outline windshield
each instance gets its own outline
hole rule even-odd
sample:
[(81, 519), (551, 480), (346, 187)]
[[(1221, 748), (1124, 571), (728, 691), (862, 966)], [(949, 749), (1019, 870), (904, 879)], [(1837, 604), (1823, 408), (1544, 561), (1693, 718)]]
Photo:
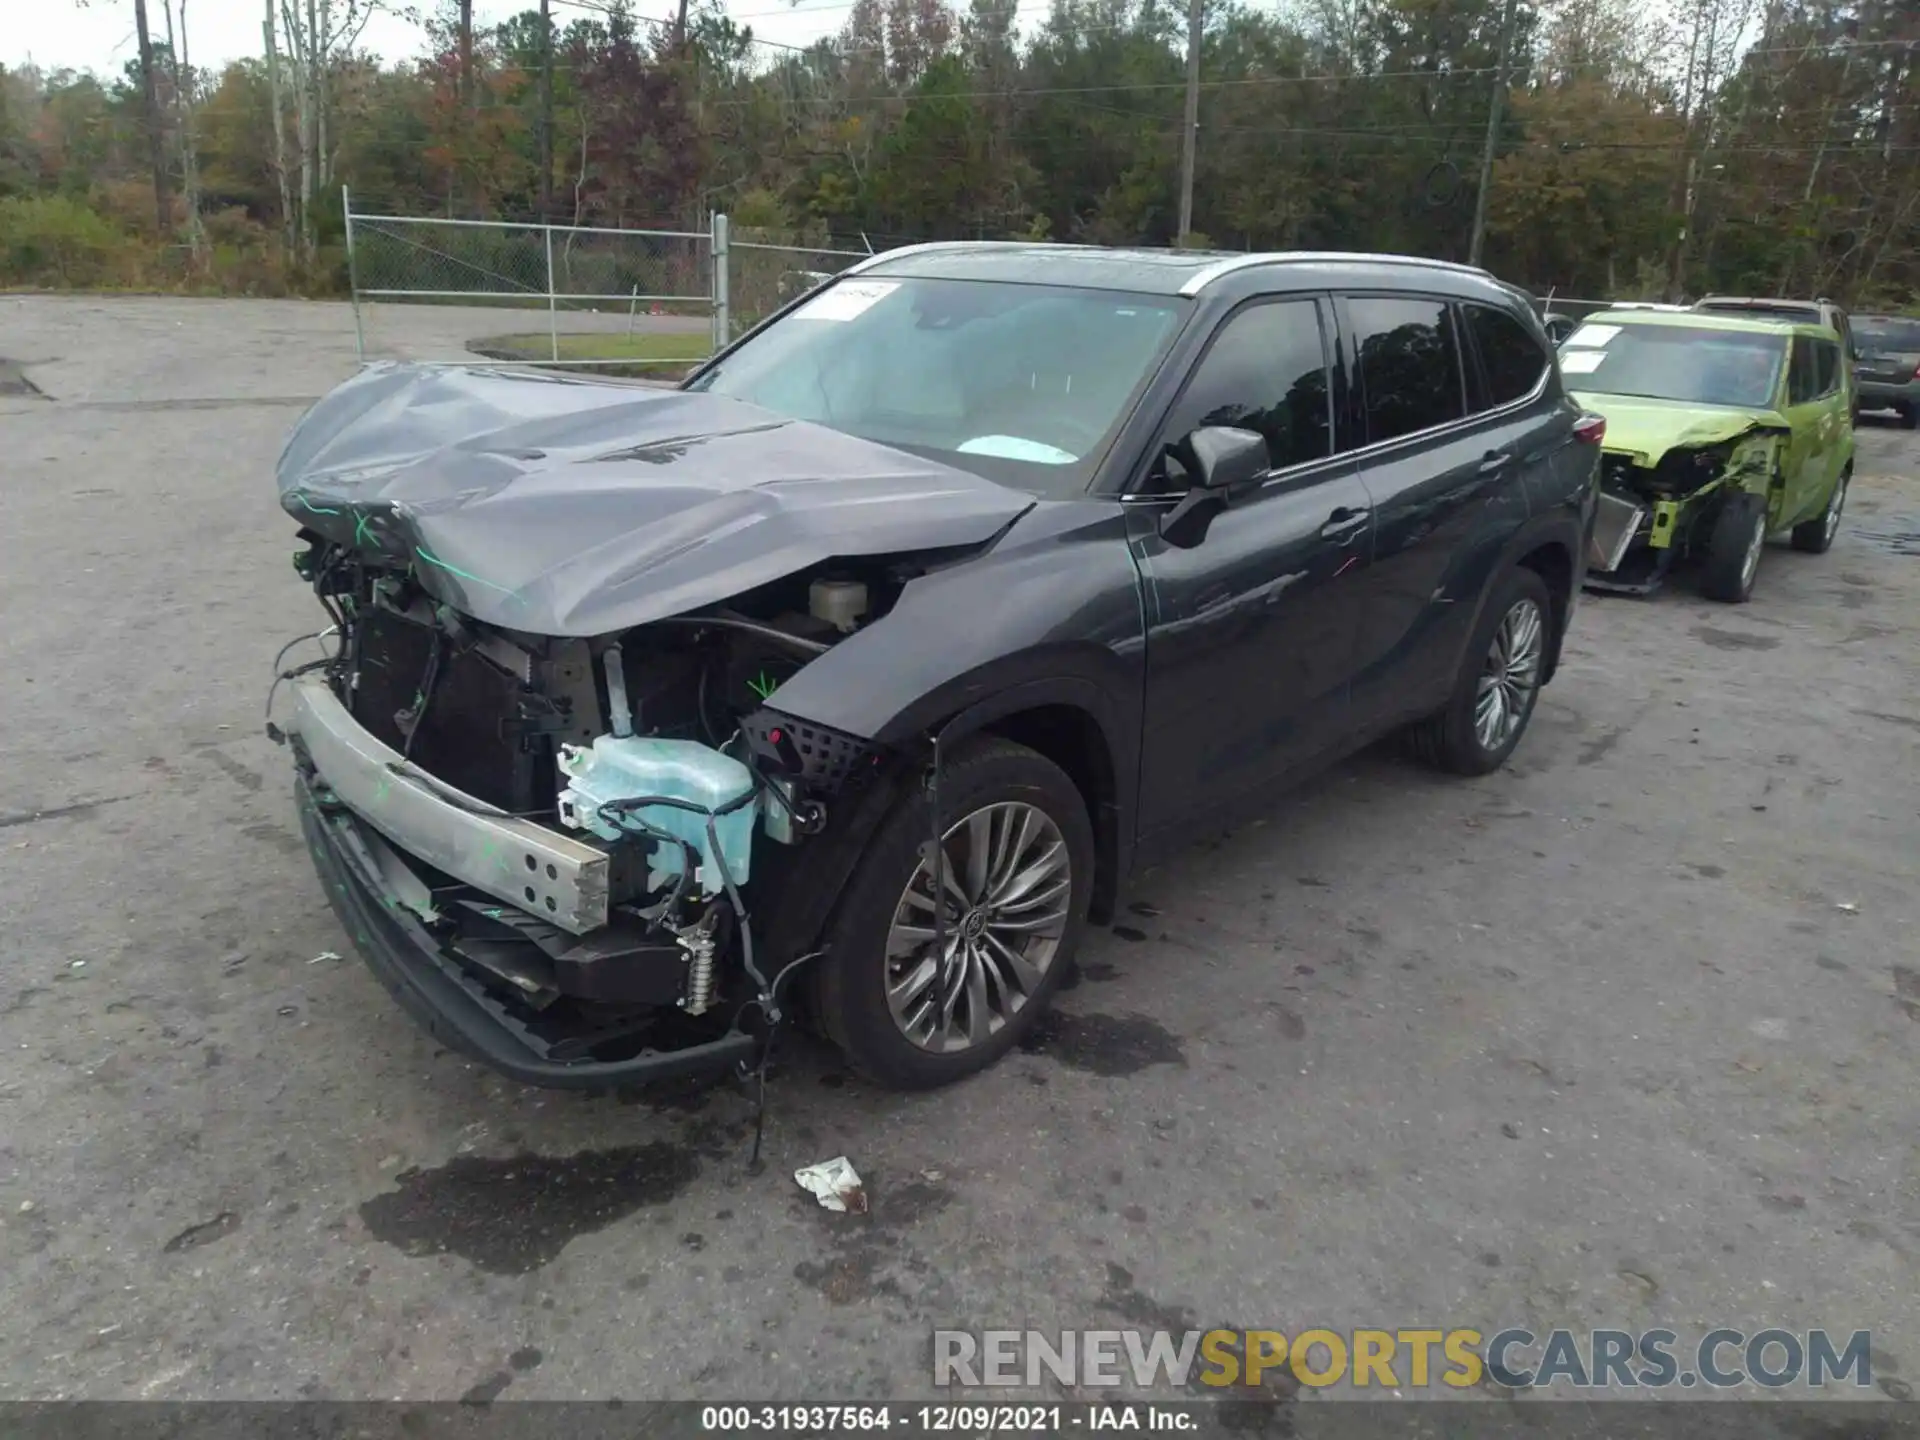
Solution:
[(1786, 347), (1784, 335), (1716, 330), (1702, 326), (1612, 324), (1586, 323), (1569, 338), (1559, 355), (1561, 371), (1571, 389), (1593, 393), (1666, 399), (1691, 403), (1752, 409), (1772, 407)]
[(741, 399), (772, 411), (945, 461), (1003, 483), (1055, 496), (1084, 491), (1099, 452), (1178, 324), (1181, 308), (1171, 299), (1062, 287), (920, 278), (853, 278), (838, 282), (750, 340), (689, 387)]
[(1920, 321), (1900, 318), (1875, 318), (1855, 318), (1852, 328), (1858, 348), (1864, 351), (1891, 353), (1920, 353)]

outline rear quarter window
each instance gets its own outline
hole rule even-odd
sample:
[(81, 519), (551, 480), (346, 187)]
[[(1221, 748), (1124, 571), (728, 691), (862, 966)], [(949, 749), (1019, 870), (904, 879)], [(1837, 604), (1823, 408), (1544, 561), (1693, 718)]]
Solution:
[(1548, 354), (1529, 330), (1509, 314), (1489, 306), (1469, 303), (1463, 307), (1466, 327), (1478, 351), (1486, 386), (1488, 407), (1497, 407), (1522, 399), (1536, 388), (1548, 366)]

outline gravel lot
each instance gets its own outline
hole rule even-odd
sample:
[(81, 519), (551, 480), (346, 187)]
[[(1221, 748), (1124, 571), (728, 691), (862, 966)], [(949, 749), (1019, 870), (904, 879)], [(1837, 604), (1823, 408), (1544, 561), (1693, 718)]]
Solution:
[[(323, 304), (0, 297), (0, 348), (45, 394), (0, 396), (0, 747), (0, 1397), (908, 1397), (926, 1393), (933, 1326), (1240, 1325), (1822, 1326), (1875, 1331), (1877, 1375), (1920, 1380), (1914, 1257), (1920, 1250), (1920, 967), (1913, 882), (1920, 830), (1920, 441), (1869, 422), (1843, 537), (1825, 558), (1770, 548), (1750, 607), (1716, 607), (1679, 588), (1651, 602), (1586, 598), (1559, 678), (1511, 768), (1479, 783), (1449, 782), (1371, 754), (1142, 882), (1124, 926), (1090, 936), (1081, 977), (1041, 1045), (960, 1089), (904, 1099), (863, 1088), (826, 1051), (795, 1043), (774, 1083), (765, 1173), (745, 1173), (751, 1108), (734, 1090), (617, 1100), (526, 1091), (434, 1049), (349, 954), (297, 839), (284, 758), (260, 733), (269, 660), (317, 614), (288, 568), (292, 528), (273, 502), (270, 466), (299, 409), (353, 368), (350, 314)], [(831, 1216), (792, 1184), (793, 1167), (845, 1152), (870, 1180), (873, 1215)], [(416, 345), (386, 321), (395, 353), (424, 353), (460, 335), (455, 312), (425, 312)]]

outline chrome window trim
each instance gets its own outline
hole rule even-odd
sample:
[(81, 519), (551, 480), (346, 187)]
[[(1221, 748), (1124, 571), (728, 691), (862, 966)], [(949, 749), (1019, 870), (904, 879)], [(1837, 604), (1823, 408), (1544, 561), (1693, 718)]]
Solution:
[(1525, 395), (1500, 406), (1475, 412), (1455, 420), (1366, 445), (1344, 453), (1350, 456), (1361, 457), (1411, 442), (1435, 437), (1522, 409), (1538, 401), (1544, 395), (1548, 380), (1553, 368), (1550, 364), (1542, 373), (1534, 388)]
[[(1488, 420), (1503, 417), (1531, 406), (1544, 397), (1549, 381), (1557, 372), (1557, 357), (1550, 348), (1542, 351), (1546, 362), (1533, 388), (1525, 394), (1501, 405), (1473, 413), (1445, 423), (1300, 463), (1272, 472), (1260, 482), (1260, 489), (1297, 476), (1316, 467), (1347, 459), (1362, 463), (1369, 457), (1409, 443), (1426, 440)], [(1169, 495), (1130, 492), (1114, 497), (1120, 504), (1158, 502), (1180, 499), (1179, 492)], [(1315, 292), (1310, 296), (1276, 296), (1271, 298), (1353, 298), (1347, 291), (1333, 291), (1326, 294)], [(1440, 300), (1450, 304), (1480, 303), (1435, 296), (1414, 296)], [(1362, 292), (1369, 294), (1391, 295), (1398, 292)]]
[[(1473, 412), (1453, 420), (1355, 448), (1344, 453), (1351, 456), (1363, 457), (1411, 442), (1429, 439), (1525, 408), (1543, 397), (1549, 380), (1557, 371), (1557, 353), (1550, 347), (1543, 352), (1546, 363), (1533, 388), (1524, 395), (1501, 405)], [(1396, 292), (1376, 291), (1339, 291), (1342, 299), (1366, 298), (1396, 298)], [(1437, 300), (1450, 305), (1481, 303), (1475, 301), (1407, 292), (1405, 298)], [(1465, 365), (1464, 347), (1457, 338), (1455, 343), (1462, 349), (1461, 360)], [(1357, 369), (1360, 363), (1357, 351), (1353, 360)], [(1359, 376), (1360, 381), (1364, 386), (1364, 376)]]

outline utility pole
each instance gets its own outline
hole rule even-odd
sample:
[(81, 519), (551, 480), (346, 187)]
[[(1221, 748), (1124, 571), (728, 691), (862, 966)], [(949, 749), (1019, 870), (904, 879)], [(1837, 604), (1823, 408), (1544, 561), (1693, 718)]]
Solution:
[(163, 246), (171, 228), (171, 195), (165, 156), (164, 126), (158, 99), (146, 0), (134, 0), (139, 63), (146, 115), (158, 237)]
[(1469, 246), (1468, 264), (1479, 266), (1481, 258), (1493, 164), (1506, 93), (1508, 69), (1516, 20), (1517, 0), (1505, 0), (1502, 24), (1499, 55), (1490, 102), (1489, 118), (1481, 164), (1475, 211)]
[(549, 0), (540, 0), (539, 11), (541, 35), (541, 64), (539, 82), (538, 150), (539, 154), (538, 213), (542, 224), (551, 223), (553, 159), (553, 35)]
[(1189, 0), (1187, 64), (1184, 125), (1183, 130), (1177, 243), (1183, 247), (1188, 243), (1191, 233), (1196, 155), (1204, 0)]

